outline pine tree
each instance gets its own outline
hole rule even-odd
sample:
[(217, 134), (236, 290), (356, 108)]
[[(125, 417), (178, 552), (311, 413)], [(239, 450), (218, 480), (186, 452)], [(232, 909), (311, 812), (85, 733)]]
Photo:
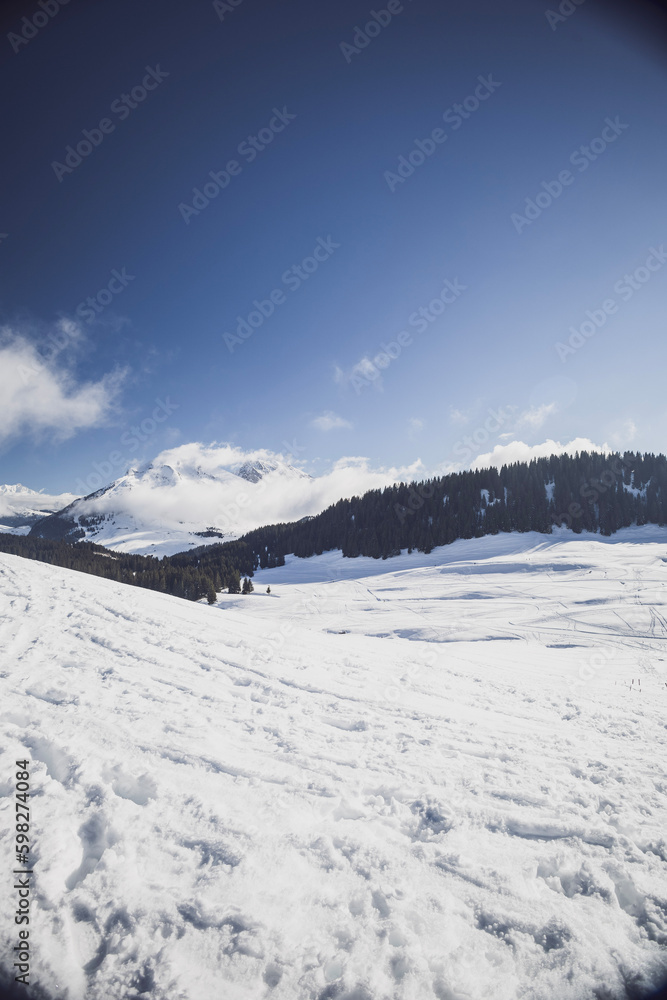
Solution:
[(247, 595), (251, 593), (255, 590), (251, 581), (247, 576), (243, 579), (242, 593)]

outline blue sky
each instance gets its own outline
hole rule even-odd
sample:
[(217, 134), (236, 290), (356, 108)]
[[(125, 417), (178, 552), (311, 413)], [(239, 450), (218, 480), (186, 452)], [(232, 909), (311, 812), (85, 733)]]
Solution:
[(25, 3), (3, 16), (2, 76), (5, 150), (0, 201), (0, 481), (64, 492), (117, 452), (112, 478), (129, 464), (191, 440), (287, 453), (317, 474), (345, 456), (365, 456), (373, 467), (466, 465), (495, 448), (520, 458), (519, 440), (531, 447), (581, 438), (619, 448), (665, 451), (665, 290), (667, 286), (665, 190), (667, 74), (657, 29), (639, 4), (632, 16), (594, 0), (564, 5), (567, 16), (533, 0), (458, 4), (392, 0), (390, 19), (386, 3), (240, 0), (235, 3), (101, 2), (84, 5), (73, 0), (36, 28), (23, 21), (41, 8)]

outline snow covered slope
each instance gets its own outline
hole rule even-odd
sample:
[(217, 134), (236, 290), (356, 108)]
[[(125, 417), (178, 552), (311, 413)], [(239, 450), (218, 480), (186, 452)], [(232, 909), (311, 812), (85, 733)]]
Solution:
[(259, 458), (254, 461), (220, 464), (219, 453), (226, 454), (229, 450), (186, 445), (162, 453), (151, 463), (130, 471), (109, 485), (73, 503), (36, 526), (33, 532), (48, 538), (86, 539), (118, 551), (164, 556), (198, 546), (232, 539), (262, 524), (289, 518), (293, 510), (313, 513), (320, 509), (312, 510), (308, 475), (284, 462)]
[(27, 534), (32, 524), (45, 516), (60, 510), (78, 498), (75, 494), (46, 495), (41, 491), (35, 491), (18, 483), (10, 485), (0, 485), (0, 532), (5, 532), (17, 534)]
[[(647, 526), (602, 538), (504, 534), (381, 562), (329, 554), (260, 573), (250, 597), (222, 595), (216, 607), (196, 604), (0, 554), (0, 637), (5, 653), (0, 679), (0, 804), (3, 858), (10, 857), (14, 760), (31, 757), (34, 892), (32, 979), (51, 997), (79, 1000), (459, 1000), (613, 1000), (644, 996), (667, 972), (667, 780), (665, 770), (667, 687), (667, 531)], [(0, 956), (6, 965), (16, 939), (10, 906), (0, 907)]]

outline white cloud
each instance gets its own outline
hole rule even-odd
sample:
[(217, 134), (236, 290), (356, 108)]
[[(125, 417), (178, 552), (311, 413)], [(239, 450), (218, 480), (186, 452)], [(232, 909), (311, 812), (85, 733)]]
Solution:
[(366, 457), (344, 456), (335, 462), (329, 471), (311, 480), (314, 494), (326, 500), (325, 506), (343, 497), (349, 497), (401, 481), (409, 481), (426, 475), (427, 471), (419, 458), (408, 466), (373, 468)]
[(529, 462), (533, 459), (555, 455), (567, 454), (572, 455), (582, 451), (607, 453), (612, 450), (607, 444), (598, 445), (586, 438), (576, 438), (565, 445), (550, 439), (540, 444), (529, 445), (517, 439), (505, 445), (496, 445), (492, 451), (487, 453), (478, 455), (471, 465), (472, 469), (495, 467), (518, 462)]
[(452, 423), (459, 425), (463, 425), (467, 423), (469, 419), (469, 415), (457, 408), (450, 408), (450, 419)]
[[(497, 411), (504, 413), (505, 423), (509, 421), (511, 429), (497, 435), (501, 439), (506, 439), (521, 431), (538, 431), (548, 418), (559, 410), (556, 402), (549, 402), (531, 406), (510, 420), (517, 407), (513, 405), (504, 405)], [(454, 408), (450, 408), (449, 417), (451, 423), (462, 426), (471, 423), (475, 409), (464, 411)], [(482, 421), (482, 425), (488, 414), (492, 410), (487, 410)]]
[(409, 428), (411, 434), (415, 434), (421, 431), (425, 427), (425, 422), (419, 418), (413, 417), (408, 420)]
[(329, 431), (335, 429), (352, 429), (352, 423), (331, 411), (324, 411), (326, 412), (311, 421), (311, 426), (323, 431)]
[(614, 446), (620, 449), (629, 447), (636, 438), (638, 429), (632, 418), (628, 418), (621, 426), (616, 428), (610, 435)]
[(72, 373), (59, 362), (58, 355), (81, 340), (81, 332), (76, 324), (63, 319), (54, 329), (39, 352), (36, 346), (22, 335), (7, 327), (0, 330), (0, 443), (21, 436), (61, 441), (71, 437), (78, 431), (102, 425), (108, 420), (125, 374), (120, 371), (108, 374), (96, 382), (77, 383)]
[(383, 390), (383, 379), (379, 369), (368, 356), (363, 356), (347, 373), (338, 366), (334, 367), (333, 381), (345, 387), (351, 385), (358, 393), (369, 384), (378, 390)]
[(533, 407), (523, 412), (519, 417), (515, 426), (515, 430), (526, 429), (533, 431), (537, 430), (544, 424), (545, 420), (557, 410), (556, 404), (554, 402)]

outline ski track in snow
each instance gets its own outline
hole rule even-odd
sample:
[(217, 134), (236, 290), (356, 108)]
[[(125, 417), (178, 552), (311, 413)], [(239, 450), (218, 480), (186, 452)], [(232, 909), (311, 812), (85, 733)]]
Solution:
[[(3, 857), (12, 858), (13, 762), (26, 754), (32, 761), (31, 833), (34, 880), (31, 978), (50, 996), (74, 1000), (259, 1000), (515, 1000), (609, 1000), (647, 993), (667, 975), (667, 780), (665, 768), (667, 685), (667, 531), (647, 526), (603, 540), (589, 536), (500, 535), (388, 560), (345, 560), (336, 552), (258, 573), (250, 597), (221, 595), (215, 608), (0, 554), (0, 641), (5, 652), (0, 675), (0, 827)], [(0, 916), (0, 960), (8, 967), (16, 929), (8, 906)]]

